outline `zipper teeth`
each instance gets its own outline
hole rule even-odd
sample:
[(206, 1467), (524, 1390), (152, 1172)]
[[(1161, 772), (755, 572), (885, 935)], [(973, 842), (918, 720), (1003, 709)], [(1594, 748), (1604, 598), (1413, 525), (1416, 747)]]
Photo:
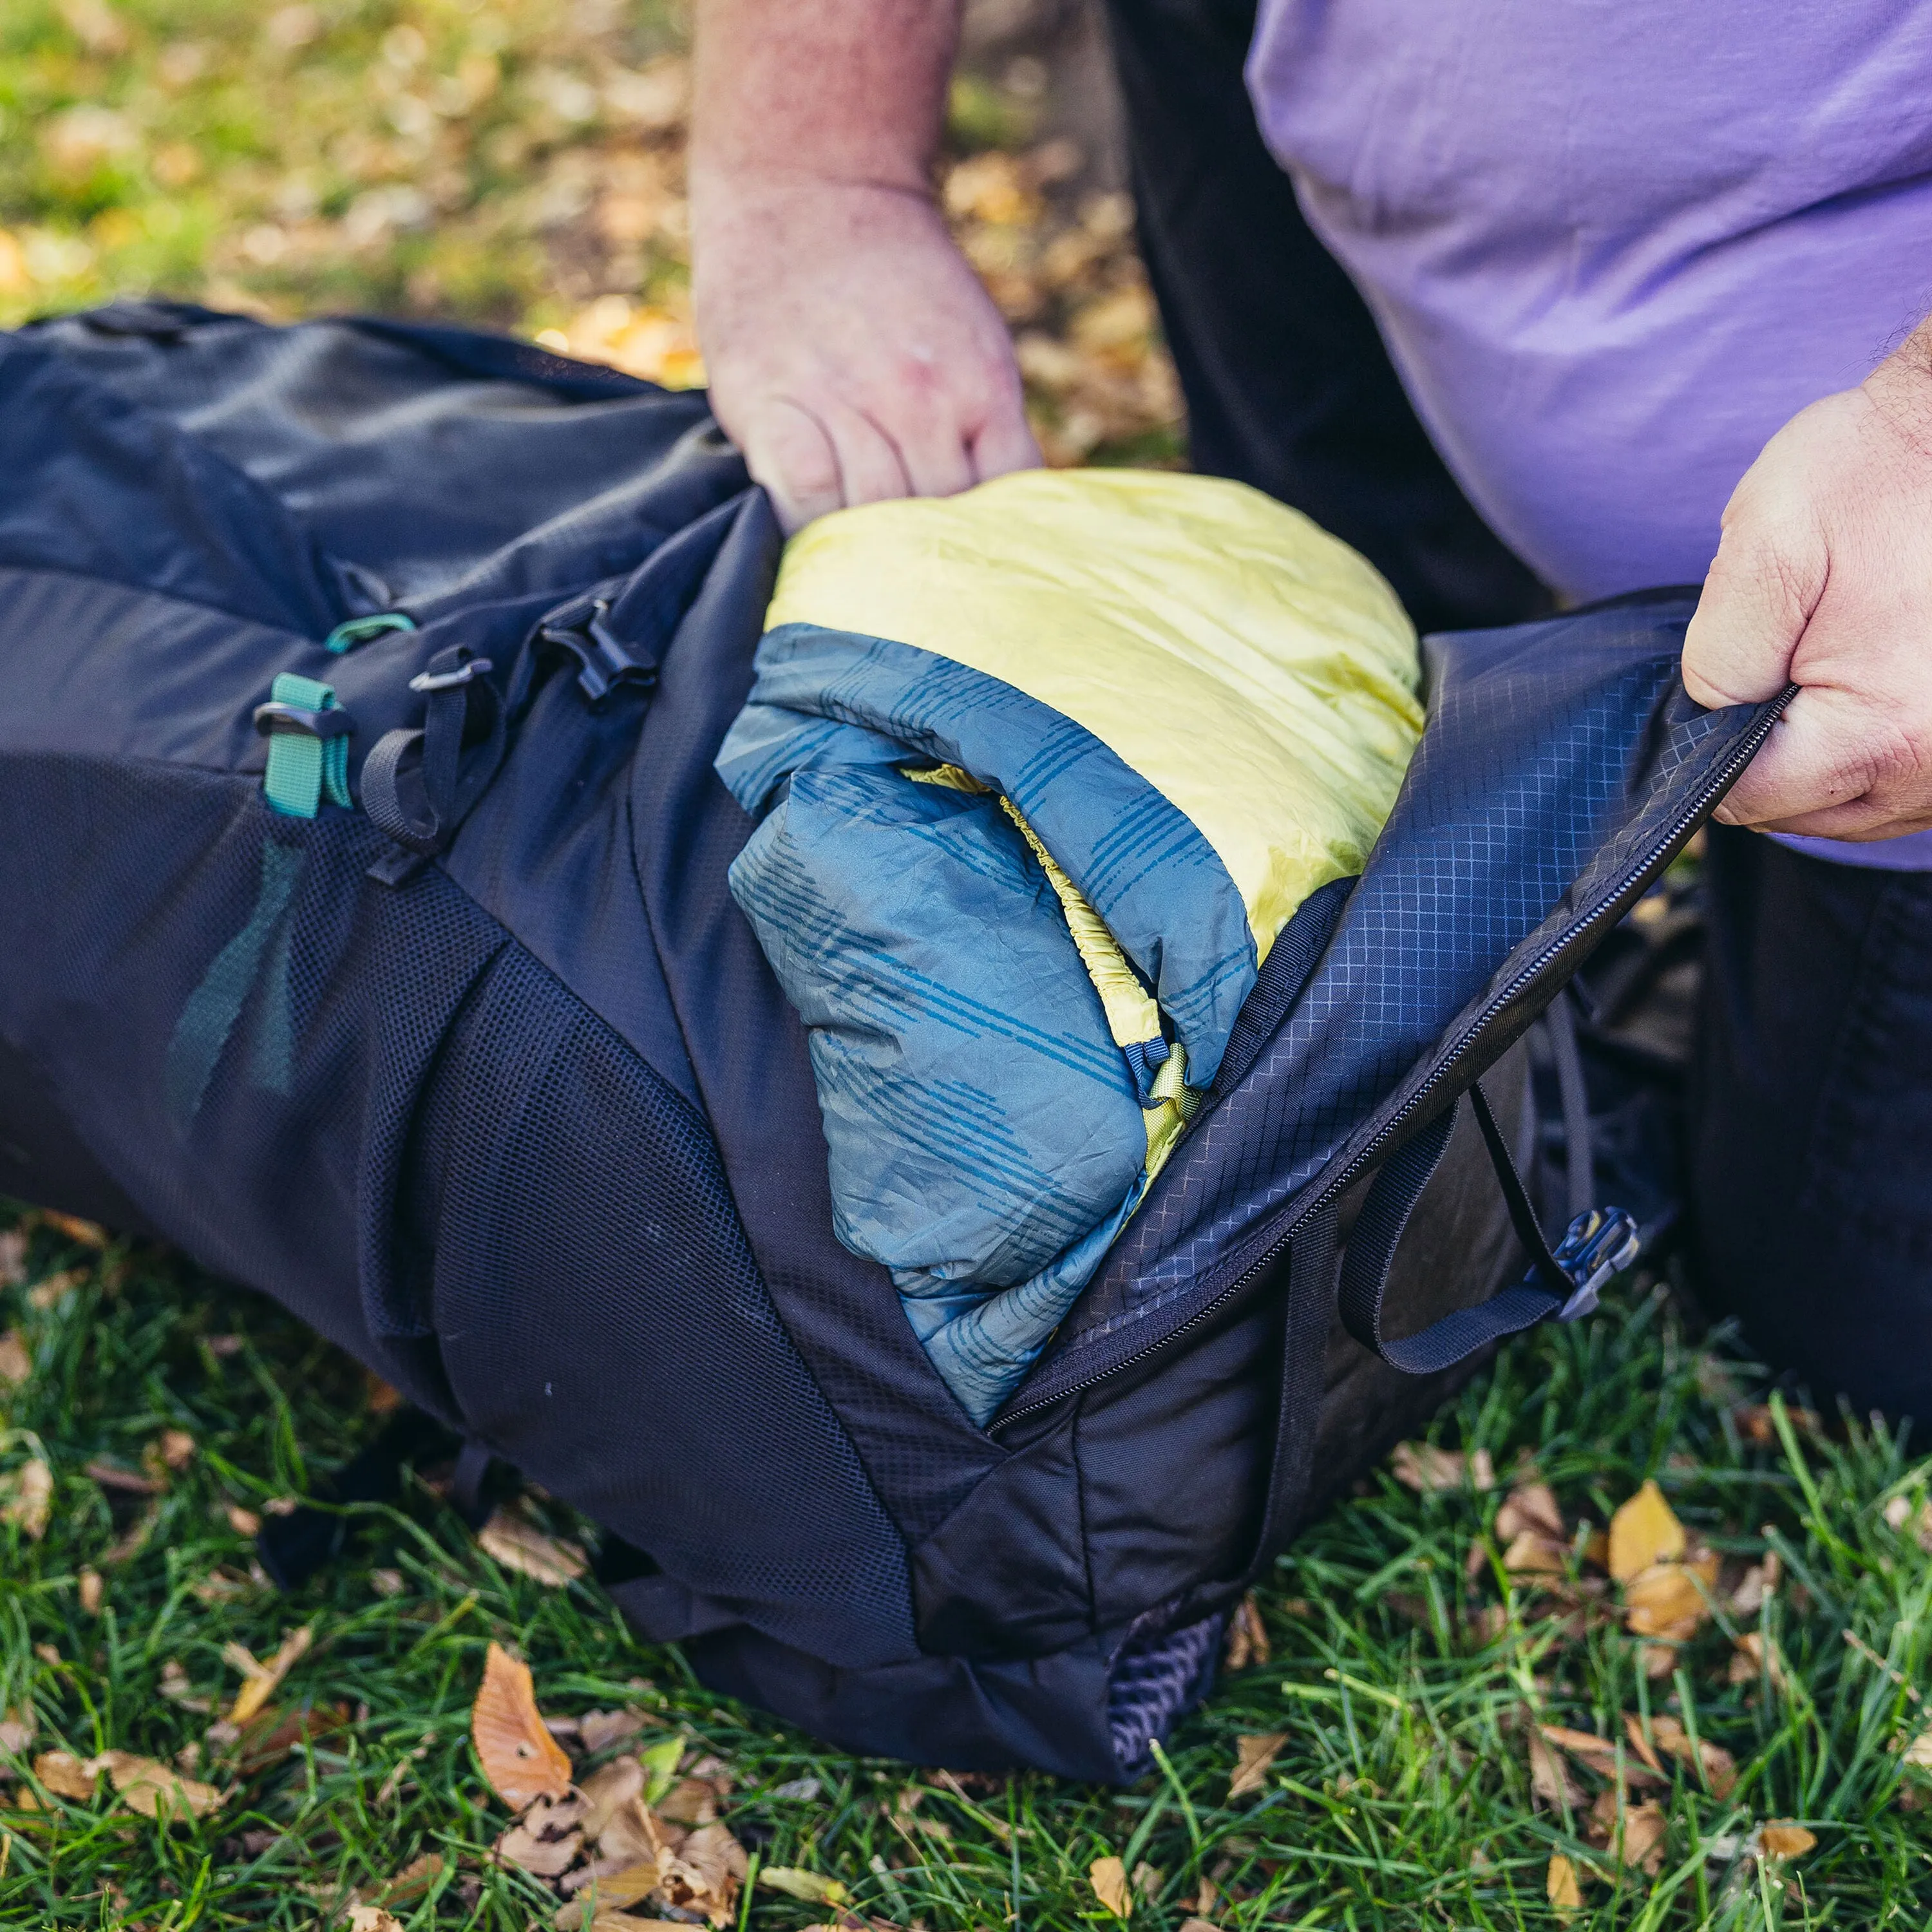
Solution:
[[(1492, 1018), (1559, 955), (1604, 918), (1620, 896), (1614, 892), (1597, 910), (1520, 970), (1492, 1001), (1456, 1046), (1442, 1059), (1404, 1106), (1364, 1148), (1294, 1217), (1294, 1222), (1228, 1286), (1180, 1324), (1110, 1366), (998, 1419), (994, 1426), (1001, 1427), (1091, 1388), (1168, 1347), (1216, 1312), (1274, 1264), (1291, 1240), (1295, 1226), (1345, 1192), (1406, 1118), (1409, 1118), (1484, 1031)], [(1789, 688), (1767, 715), (1756, 722), (1720, 770), (1674, 820), (1669, 832), (1652, 844), (1644, 860), (1630, 876), (1640, 876), (1688, 833), (1760, 747), (1792, 694)]]

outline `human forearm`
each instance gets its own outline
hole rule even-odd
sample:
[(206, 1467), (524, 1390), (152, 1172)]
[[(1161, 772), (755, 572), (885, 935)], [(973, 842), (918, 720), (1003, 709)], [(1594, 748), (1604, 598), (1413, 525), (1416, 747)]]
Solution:
[(694, 194), (734, 178), (806, 179), (928, 192), (959, 28), (959, 0), (700, 0), (695, 20), (695, 95), (691, 159)]

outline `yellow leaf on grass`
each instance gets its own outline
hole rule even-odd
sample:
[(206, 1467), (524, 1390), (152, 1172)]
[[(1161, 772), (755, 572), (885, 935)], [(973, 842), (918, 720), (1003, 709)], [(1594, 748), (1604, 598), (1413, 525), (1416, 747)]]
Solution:
[(1094, 1860), (1090, 1867), (1090, 1883), (1102, 1906), (1114, 1916), (1124, 1921), (1132, 1916), (1132, 1899), (1124, 1862), (1118, 1857), (1111, 1856)]
[(478, 1544), (503, 1568), (531, 1577), (548, 1587), (561, 1588), (583, 1576), (588, 1564), (584, 1550), (573, 1544), (552, 1537), (513, 1510), (499, 1508), (477, 1534)]
[(1786, 1858), (1801, 1857), (1809, 1852), (1816, 1844), (1815, 1834), (1804, 1827), (1787, 1821), (1771, 1821), (1761, 1827), (1757, 1837), (1758, 1848), (1763, 1856)]
[(804, 1903), (841, 1905), (850, 1896), (848, 1888), (838, 1880), (822, 1874), (799, 1868), (774, 1866), (761, 1869), (758, 1876), (758, 1884), (781, 1892)]
[(310, 1647), (313, 1637), (312, 1627), (304, 1625), (286, 1635), (274, 1656), (264, 1664), (237, 1642), (224, 1646), (223, 1658), (243, 1673), (244, 1683), (226, 1714), (226, 1722), (238, 1727), (245, 1726), (259, 1714), (293, 1666)]
[(541, 1796), (562, 1797), (572, 1782), (570, 1760), (545, 1728), (537, 1710), (530, 1670), (494, 1642), (488, 1646), (484, 1678), (472, 1710), (472, 1736), (479, 1763), (492, 1789), (513, 1809), (520, 1812)]
[(1654, 1480), (1647, 1480), (1636, 1494), (1619, 1507), (1612, 1516), (1609, 1532), (1608, 1570), (1618, 1582), (1628, 1582), (1655, 1564), (1676, 1561), (1683, 1555), (1687, 1541), (1684, 1529), (1670, 1508)]
[(1550, 1904), (1559, 1914), (1566, 1917), (1582, 1908), (1583, 1901), (1576, 1868), (1570, 1859), (1561, 1853), (1552, 1856), (1548, 1864), (1546, 1878), (1546, 1893)]
[(1228, 1796), (1231, 1799), (1262, 1789), (1267, 1771), (1286, 1741), (1286, 1732), (1241, 1736), (1238, 1738), (1238, 1762), (1232, 1777)]

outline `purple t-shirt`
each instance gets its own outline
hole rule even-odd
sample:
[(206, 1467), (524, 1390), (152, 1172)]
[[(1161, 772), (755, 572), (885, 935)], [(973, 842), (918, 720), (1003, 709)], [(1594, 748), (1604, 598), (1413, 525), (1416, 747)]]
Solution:
[(1636, 0), (1263, 0), (1248, 75), (1264, 138), (1292, 177), (1306, 215), (1369, 301), (1414, 402), (1450, 466), (1493, 526), (1552, 586), (1578, 599), (1703, 579), (1730, 490), (1772, 433), (1808, 403), (1860, 382), (1932, 308), (1932, 6), (1905, 0), (1838, 0), (1766, 8), (1727, 0), (1667, 7)]

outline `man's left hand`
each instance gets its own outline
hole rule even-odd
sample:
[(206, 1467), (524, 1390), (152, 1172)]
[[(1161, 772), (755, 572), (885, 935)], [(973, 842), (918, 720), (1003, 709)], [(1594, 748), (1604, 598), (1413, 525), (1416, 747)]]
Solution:
[(1932, 322), (1856, 388), (1828, 397), (1802, 411), (1773, 437), (1738, 485), (1724, 514), (1721, 541), (1684, 643), (1682, 672), (1690, 695), (1707, 706), (1764, 700), (1793, 682), (1800, 688), (1769, 739), (1716, 813), (1720, 821), (1764, 830), (1852, 840), (1876, 840), (1932, 827)]

